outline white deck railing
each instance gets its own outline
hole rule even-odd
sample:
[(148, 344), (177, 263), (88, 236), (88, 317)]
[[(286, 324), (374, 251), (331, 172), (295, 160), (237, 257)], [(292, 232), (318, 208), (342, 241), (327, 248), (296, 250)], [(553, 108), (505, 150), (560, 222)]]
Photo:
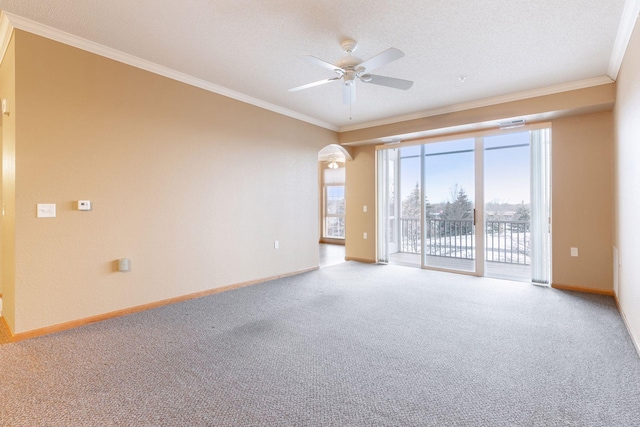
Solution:
[[(486, 222), (485, 233), (485, 257), (486, 261), (525, 265), (530, 265), (530, 225), (528, 221), (497, 221), (491, 220)], [(475, 241), (473, 220), (456, 220), (430, 219), (425, 222), (426, 227), (425, 240), (425, 250), (427, 255), (463, 259), (475, 259)], [(420, 220), (416, 218), (400, 218), (399, 252), (421, 254), (422, 240)]]

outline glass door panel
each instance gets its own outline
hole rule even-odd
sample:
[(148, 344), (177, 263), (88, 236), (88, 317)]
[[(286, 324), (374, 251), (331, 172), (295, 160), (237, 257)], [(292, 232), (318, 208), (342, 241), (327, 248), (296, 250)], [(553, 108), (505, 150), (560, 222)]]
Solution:
[(396, 263), (421, 267), (421, 249), (422, 245), (421, 226), (421, 191), (420, 187), (421, 173), (421, 146), (408, 146), (399, 149), (399, 173), (398, 198), (400, 202), (398, 206), (399, 211), (398, 232), (398, 250), (390, 259)]
[(476, 253), (474, 196), (475, 192), (475, 139), (470, 138), (459, 140), (424, 144), (423, 188), (424, 192), (424, 245), (423, 262), (426, 267), (465, 272), (476, 272)]
[(484, 178), (485, 210), (485, 276), (525, 281), (529, 281), (531, 277), (531, 231), (530, 224), (531, 214), (530, 181), (530, 131), (485, 137), (484, 150), (485, 174)]

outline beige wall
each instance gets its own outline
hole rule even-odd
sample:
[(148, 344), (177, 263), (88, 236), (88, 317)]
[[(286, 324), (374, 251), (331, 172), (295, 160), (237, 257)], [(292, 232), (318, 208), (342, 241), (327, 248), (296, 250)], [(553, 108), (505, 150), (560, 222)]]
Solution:
[[(609, 111), (565, 118), (552, 121), (552, 147), (553, 271), (553, 283), (608, 292), (612, 292), (612, 217), (611, 213), (612, 193), (612, 116)], [(374, 217), (362, 213), (362, 204), (367, 203), (372, 206), (375, 196), (375, 161), (372, 146), (358, 147), (355, 161), (348, 165), (347, 249), (347, 257), (369, 259), (375, 256), (375, 241), (370, 237), (375, 230)], [(570, 247), (579, 247), (579, 257), (570, 257)], [(369, 240), (361, 239), (364, 230), (369, 230)]]
[[(553, 283), (558, 285), (573, 286), (611, 292), (613, 288), (612, 245), (612, 157), (613, 139), (612, 116), (610, 112), (578, 116), (552, 121), (552, 249)], [(579, 257), (570, 257), (570, 247), (577, 247)]]
[[(317, 150), (337, 141), (336, 133), (23, 32), (16, 31), (16, 163), (15, 319), (9, 321), (14, 334), (219, 287), (308, 269), (318, 266), (318, 237)], [(36, 219), (36, 203), (56, 203), (58, 212), (55, 219)], [(114, 273), (114, 259), (130, 257), (133, 270), (129, 273)], [(89, 213), (75, 210), (75, 201), (90, 198), (94, 208)], [(274, 240), (280, 240), (280, 250), (274, 250)]]
[(2, 115), (2, 124), (2, 200), (4, 212), (0, 234), (1, 240), (1, 261), (0, 265), (1, 273), (3, 306), (2, 310), (3, 316), (10, 326), (15, 325), (15, 311), (14, 307), (16, 295), (14, 283), (15, 271), (15, 166), (15, 130), (16, 126), (15, 91), (15, 38), (12, 37), (0, 67), (0, 99), (7, 99), (10, 115)]
[[(353, 147), (352, 152), (353, 160), (346, 163), (346, 180), (347, 184), (346, 197), (346, 231), (345, 254), (346, 259), (368, 262), (375, 262), (375, 256), (375, 146), (367, 146)], [(367, 233), (368, 237), (365, 241), (362, 233)], [(367, 212), (363, 212), (363, 206), (367, 206)]]
[(614, 204), (614, 222), (615, 226), (614, 243), (619, 252), (619, 276), (617, 297), (622, 312), (639, 352), (640, 352), (640, 269), (637, 264), (640, 259), (640, 135), (640, 29), (637, 23), (627, 50), (617, 81), (617, 101), (614, 114), (615, 120), (615, 161), (614, 176), (616, 200)]

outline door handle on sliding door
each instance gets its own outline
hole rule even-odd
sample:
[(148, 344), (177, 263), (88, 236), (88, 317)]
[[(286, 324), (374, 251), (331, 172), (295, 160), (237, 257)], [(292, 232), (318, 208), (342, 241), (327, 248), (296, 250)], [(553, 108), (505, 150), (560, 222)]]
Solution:
[(476, 226), (476, 210), (474, 207), (473, 214), (473, 225)]

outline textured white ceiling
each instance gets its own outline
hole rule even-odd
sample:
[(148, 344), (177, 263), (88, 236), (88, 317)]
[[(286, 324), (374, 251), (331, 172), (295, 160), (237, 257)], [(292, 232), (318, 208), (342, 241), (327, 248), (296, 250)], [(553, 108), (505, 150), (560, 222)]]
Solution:
[[(0, 9), (223, 87), (345, 130), (399, 117), (415, 116), (448, 106), (606, 76), (626, 0), (470, 0), (462, 1), (440, 0), (313, 0), (182, 0), (0, 0)], [(294, 93), (287, 92), (288, 88), (334, 76), (331, 72), (302, 60), (303, 55), (313, 55), (333, 63), (343, 55), (338, 42), (345, 38), (353, 38), (360, 43), (355, 55), (365, 60), (390, 47), (404, 51), (405, 57), (377, 69), (374, 73), (415, 81), (414, 86), (408, 91), (357, 83), (357, 101), (350, 111), (343, 103), (340, 83), (333, 83)]]

